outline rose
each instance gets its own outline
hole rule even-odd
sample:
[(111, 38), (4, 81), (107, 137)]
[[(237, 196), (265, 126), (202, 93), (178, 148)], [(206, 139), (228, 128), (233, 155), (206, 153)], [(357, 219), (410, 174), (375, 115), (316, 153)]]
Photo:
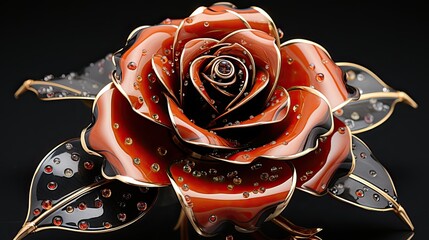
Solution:
[(347, 86), (341, 70), (333, 61), (327, 51), (316, 43), (301, 39), (290, 40), (279, 44), (282, 34), (268, 15), (260, 8), (238, 9), (230, 3), (221, 3), (206, 7), (200, 7), (186, 19), (168, 20), (156, 25), (139, 27), (130, 34), (124, 47), (114, 54), (115, 69), (112, 83), (107, 85), (97, 96), (94, 106), (94, 121), (83, 133), (82, 140), (88, 152), (101, 155), (107, 159), (103, 172), (105, 177), (118, 179), (126, 183), (149, 187), (160, 187), (172, 185), (195, 229), (202, 235), (214, 235), (225, 221), (232, 221), (240, 231), (254, 231), (265, 221), (272, 219), (282, 212), (296, 187), (319, 195), (324, 193), (328, 183), (338, 166), (350, 153), (351, 135), (347, 127), (331, 113), (350, 101), (356, 94), (353, 88)]

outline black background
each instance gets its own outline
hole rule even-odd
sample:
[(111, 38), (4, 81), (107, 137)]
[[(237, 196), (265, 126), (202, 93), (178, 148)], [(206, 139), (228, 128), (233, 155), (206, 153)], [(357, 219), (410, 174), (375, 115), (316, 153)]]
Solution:
[[(79, 101), (62, 101), (42, 102), (29, 92), (17, 99), (12, 95), (27, 78), (39, 79), (48, 74), (60, 75), (78, 70), (87, 65), (122, 47), (128, 34), (135, 28), (142, 25), (154, 25), (167, 18), (184, 18), (200, 6), (210, 6), (214, 1), (176, 1), (172, 3), (164, 1), (127, 1), (113, 3), (80, 1), (45, 3), (30, 2), (0, 3), (1, 33), (1, 110), (0, 191), (0, 239), (11, 240), (21, 226), (27, 214), (28, 191), (33, 173), (41, 159), (54, 147), (63, 141), (80, 135), (80, 131), (91, 122), (90, 109)], [(359, 134), (391, 175), (399, 196), (399, 201), (407, 211), (416, 228), (413, 239), (427, 239), (427, 230), (429, 226), (429, 211), (427, 196), (429, 160), (427, 150), (428, 122), (428, 102), (427, 83), (429, 79), (427, 55), (429, 51), (427, 46), (428, 20), (425, 16), (423, 4), (413, 1), (397, 4), (391, 2), (385, 5), (354, 1), (283, 1), (280, 6), (279, 1), (240, 1), (232, 2), (240, 8), (258, 6), (264, 9), (284, 32), (282, 42), (294, 38), (302, 38), (314, 41), (325, 47), (336, 62), (352, 62), (365, 66), (374, 72), (390, 86), (409, 94), (420, 106), (416, 109), (402, 103), (397, 105), (393, 114), (385, 123), (370, 131)], [(410, 234), (405, 224), (392, 212), (374, 212), (355, 207), (334, 199), (329, 196), (317, 197), (296, 191), (284, 215), (297, 224), (309, 227), (320, 227), (324, 229), (318, 236), (324, 240), (343, 239), (406, 239)], [(66, 231), (48, 230), (29, 235), (25, 240), (50, 239), (156, 239), (169, 236), (178, 240), (178, 232), (171, 232), (177, 214), (171, 214), (175, 207), (155, 208), (149, 216), (121, 230), (102, 234), (86, 234)]]

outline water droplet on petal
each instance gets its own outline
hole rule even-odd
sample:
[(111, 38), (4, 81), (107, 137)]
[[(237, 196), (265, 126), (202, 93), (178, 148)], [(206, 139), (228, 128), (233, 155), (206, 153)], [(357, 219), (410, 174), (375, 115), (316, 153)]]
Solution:
[(324, 79), (324, 74), (322, 73), (317, 73), (316, 75), (316, 79), (318, 82), (322, 82)]
[(129, 62), (127, 66), (129, 68), (127, 69), (134, 70), (137, 68), (137, 64), (134, 62)]

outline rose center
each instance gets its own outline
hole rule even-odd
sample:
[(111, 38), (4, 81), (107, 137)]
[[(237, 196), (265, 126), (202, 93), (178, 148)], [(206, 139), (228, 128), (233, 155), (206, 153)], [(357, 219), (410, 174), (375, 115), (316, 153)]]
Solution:
[(235, 69), (233, 64), (228, 60), (224, 59), (219, 59), (214, 65), (214, 71), (216, 75), (217, 76), (222, 79), (226, 79), (231, 77), (234, 75)]

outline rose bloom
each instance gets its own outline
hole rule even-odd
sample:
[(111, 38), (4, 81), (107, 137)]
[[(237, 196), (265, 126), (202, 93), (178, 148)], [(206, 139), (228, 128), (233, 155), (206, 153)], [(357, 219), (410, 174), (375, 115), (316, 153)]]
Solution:
[(188, 17), (182, 20), (167, 19), (158, 25), (139, 27), (130, 34), (124, 47), (113, 55), (116, 68), (113, 74), (113, 82), (105, 87), (96, 98), (94, 106), (94, 121), (83, 133), (85, 148), (92, 153), (101, 155), (107, 160), (102, 173), (107, 178), (118, 179), (126, 183), (149, 187), (162, 187), (172, 185), (188, 218), (197, 231), (203, 235), (216, 235), (220, 225), (229, 220), (240, 229), (253, 232), (264, 222), (274, 218), (284, 210), (296, 187), (320, 196), (325, 193), (329, 181), (341, 163), (350, 156), (351, 133), (344, 123), (331, 114), (359, 95), (354, 88), (348, 87), (343, 73), (324, 48), (308, 40), (295, 39), (281, 43), (282, 33), (267, 14), (259, 8), (238, 9), (227, 3), (198, 8)]

